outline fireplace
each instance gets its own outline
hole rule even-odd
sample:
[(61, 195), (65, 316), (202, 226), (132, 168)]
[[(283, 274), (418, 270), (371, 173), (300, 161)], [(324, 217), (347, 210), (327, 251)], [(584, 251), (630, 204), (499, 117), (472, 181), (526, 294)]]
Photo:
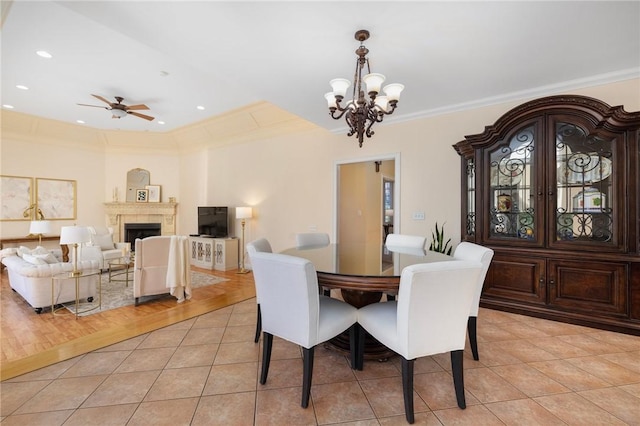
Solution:
[[(176, 225), (177, 203), (173, 202), (167, 203), (135, 203), (131, 202), (123, 203), (113, 202), (115, 203), (104, 203), (108, 226), (112, 227), (114, 231), (114, 241), (119, 242), (131, 242), (133, 247), (136, 236), (128, 236), (124, 225), (144, 225), (143, 228), (150, 224), (155, 228), (152, 235), (158, 235), (167, 236), (176, 235)], [(151, 235), (145, 233), (142, 237)], [(157, 230), (158, 225), (161, 228)]]
[(124, 223), (124, 241), (131, 243), (132, 250), (135, 246), (135, 239), (141, 239), (152, 236), (161, 236), (161, 223)]

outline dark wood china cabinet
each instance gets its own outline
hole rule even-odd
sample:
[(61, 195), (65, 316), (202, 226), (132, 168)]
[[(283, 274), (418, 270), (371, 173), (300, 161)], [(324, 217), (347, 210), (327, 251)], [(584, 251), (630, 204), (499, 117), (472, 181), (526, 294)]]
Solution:
[(453, 146), (462, 158), (462, 239), (493, 248), (495, 255), (485, 282), (481, 306), (605, 329), (640, 335), (640, 152), (640, 112), (626, 112), (622, 106), (612, 107), (596, 99), (574, 95), (544, 97), (518, 106), (505, 114), (480, 134), (468, 136)]

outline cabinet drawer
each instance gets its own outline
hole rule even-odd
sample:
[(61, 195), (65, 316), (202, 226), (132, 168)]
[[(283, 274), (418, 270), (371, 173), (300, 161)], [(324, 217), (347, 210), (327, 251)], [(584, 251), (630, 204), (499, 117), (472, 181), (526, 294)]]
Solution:
[(549, 305), (587, 313), (596, 313), (617, 316), (627, 316), (627, 272), (628, 265), (614, 262), (584, 262), (557, 260), (549, 260)]

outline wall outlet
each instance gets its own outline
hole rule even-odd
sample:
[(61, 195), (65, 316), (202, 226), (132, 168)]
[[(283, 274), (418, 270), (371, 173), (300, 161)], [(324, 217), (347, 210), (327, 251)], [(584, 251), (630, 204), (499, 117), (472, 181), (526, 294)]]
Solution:
[(309, 231), (312, 232), (317, 232), (317, 225), (310, 225), (309, 227)]
[(425, 220), (425, 213), (423, 212), (413, 212), (412, 218), (414, 219), (412, 220)]

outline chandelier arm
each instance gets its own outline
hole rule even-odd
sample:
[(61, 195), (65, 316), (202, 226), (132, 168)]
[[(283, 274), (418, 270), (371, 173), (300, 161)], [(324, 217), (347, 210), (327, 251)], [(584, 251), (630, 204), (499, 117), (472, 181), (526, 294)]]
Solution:
[[(386, 111), (379, 109), (379, 114), (384, 115), (392, 115), (396, 108), (396, 103), (391, 104), (390, 102), (389, 107), (392, 108), (388, 111)], [(382, 119), (379, 120), (382, 121)]]
[[(329, 112), (330, 116), (334, 119), (339, 119), (343, 117), (349, 110), (349, 108), (341, 108), (340, 109), (339, 104), (337, 109), (333, 108), (331, 108)], [(336, 112), (340, 112), (337, 115)]]

